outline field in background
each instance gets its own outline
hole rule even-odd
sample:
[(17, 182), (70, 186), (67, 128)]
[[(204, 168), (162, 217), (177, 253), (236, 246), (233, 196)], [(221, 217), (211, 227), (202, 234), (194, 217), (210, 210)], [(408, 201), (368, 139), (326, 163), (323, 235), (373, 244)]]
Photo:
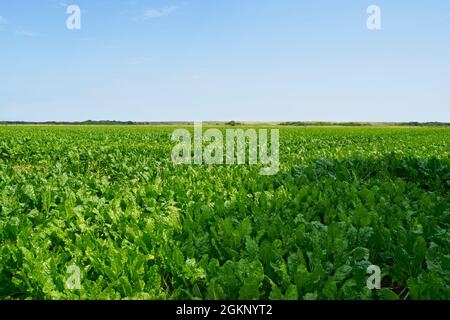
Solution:
[[(0, 299), (207, 299), (450, 299), (450, 128), (374, 128), (368, 127), (324, 128), (280, 127), (280, 172), (274, 176), (259, 176), (259, 166), (174, 166), (171, 161), (173, 126), (2, 126), (0, 133)], [(366, 286), (366, 270), (369, 265), (378, 265), (382, 272), (382, 289), (371, 291)], [(74, 265), (81, 269), (81, 289), (67, 289), (68, 267)]]

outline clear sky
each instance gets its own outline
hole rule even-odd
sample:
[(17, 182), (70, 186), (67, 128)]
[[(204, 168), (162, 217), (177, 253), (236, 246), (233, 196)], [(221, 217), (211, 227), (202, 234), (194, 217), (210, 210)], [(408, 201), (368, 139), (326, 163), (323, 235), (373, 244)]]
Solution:
[[(0, 120), (26, 120), (31, 121), (100, 119), (146, 121), (177, 120), (242, 120), (407, 121), (450, 121), (450, 0), (369, 0), (137, 0), (0, 0)], [(68, 31), (66, 7), (72, 3), (81, 7), (81, 30)], [(374, 4), (381, 8), (382, 30), (367, 30), (368, 6)]]

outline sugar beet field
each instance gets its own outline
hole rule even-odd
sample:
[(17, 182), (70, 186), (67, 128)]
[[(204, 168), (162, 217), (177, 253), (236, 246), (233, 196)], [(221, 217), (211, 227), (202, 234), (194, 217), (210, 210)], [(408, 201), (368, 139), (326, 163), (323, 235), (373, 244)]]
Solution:
[[(450, 128), (345, 127), (277, 127), (280, 131), (280, 168), (275, 176), (261, 176), (257, 165), (174, 165), (171, 158), (173, 126), (0, 126), (0, 299), (401, 299), (450, 299)], [(367, 287), (368, 266), (377, 265), (381, 272), (381, 290)]]

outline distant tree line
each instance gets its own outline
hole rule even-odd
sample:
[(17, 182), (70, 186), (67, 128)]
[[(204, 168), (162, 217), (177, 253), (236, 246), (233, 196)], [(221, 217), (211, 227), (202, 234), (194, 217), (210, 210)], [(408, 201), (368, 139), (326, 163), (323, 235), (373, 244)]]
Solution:
[[(0, 125), (8, 125), (6, 124), (15, 125), (169, 125), (173, 124), (180, 125), (193, 125), (195, 122), (183, 121), (171, 121), (149, 122), (121, 121), (108, 120), (88, 120), (84, 121), (76, 121), (72, 122), (68, 121), (46, 121), (42, 122), (28, 121), (0, 121)], [(224, 122), (218, 121), (210, 122), (205, 120), (204, 124), (213, 124), (218, 125), (237, 126), (242, 124), (235, 121)]]
[(298, 121), (294, 122), (283, 122), (279, 125), (288, 126), (372, 126), (376, 125), (395, 126), (406, 126), (423, 127), (427, 127), (431, 126), (436, 127), (445, 127), (450, 126), (450, 123), (438, 122), (379, 122), (375, 123), (367, 122), (305, 122)]
[(401, 123), (398, 125), (409, 126), (450, 126), (450, 123), (436, 122), (422, 122), (424, 123), (418, 122), (403, 122), (405, 123)]
[[(191, 125), (194, 123), (189, 121), (183, 122), (184, 121), (150, 122), (120, 121), (109, 120), (89, 120), (85, 121), (77, 121), (73, 122), (67, 121), (47, 121), (43, 122), (25, 121), (0, 121), (0, 125), (173, 125)], [(440, 122), (373, 122), (375, 123), (367, 122), (316, 122), (295, 121), (291, 122), (272, 123), (284, 126), (372, 126), (376, 125), (389, 126), (402, 126), (425, 127), (446, 127), (450, 126), (450, 123)], [(234, 121), (224, 122), (210, 122), (210, 124), (233, 126), (246, 125), (245, 121), (242, 123)], [(204, 123), (208, 125), (208, 122)]]
[(72, 122), (68, 121), (47, 121), (43, 122), (25, 121), (0, 121), (0, 124), (21, 125), (155, 125), (162, 124), (160, 125), (167, 124), (191, 124), (188, 122), (144, 122), (126, 121), (104, 120), (88, 120), (86, 121), (76, 121)]

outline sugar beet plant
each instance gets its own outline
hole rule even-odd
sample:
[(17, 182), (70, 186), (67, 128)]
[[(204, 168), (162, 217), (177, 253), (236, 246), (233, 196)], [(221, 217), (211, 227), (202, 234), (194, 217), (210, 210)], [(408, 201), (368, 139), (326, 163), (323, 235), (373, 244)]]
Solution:
[[(274, 176), (260, 176), (258, 166), (238, 165), (173, 165), (171, 159), (171, 127), (46, 127), (0, 126), (0, 299), (450, 299), (450, 164), (450, 129), (415, 128), (280, 128), (280, 171)], [(378, 265), (381, 271), (381, 290), (368, 290), (366, 272), (369, 265)], [(79, 287), (69, 287), (72, 265), (80, 271)]]

